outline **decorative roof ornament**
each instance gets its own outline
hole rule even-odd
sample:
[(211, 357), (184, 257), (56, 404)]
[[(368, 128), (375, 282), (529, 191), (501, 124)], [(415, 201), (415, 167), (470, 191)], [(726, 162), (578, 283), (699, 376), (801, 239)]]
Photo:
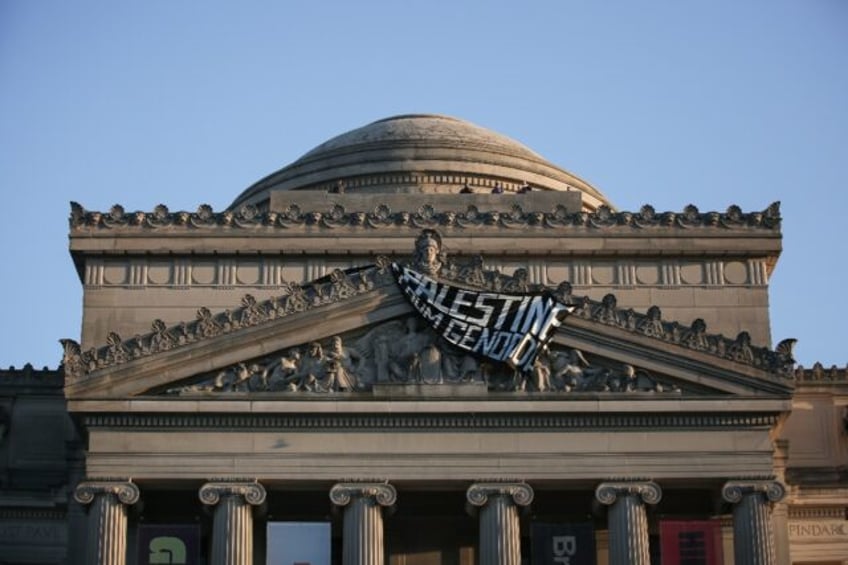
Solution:
[(845, 367), (841, 368), (834, 365), (829, 368), (825, 368), (820, 362), (816, 362), (812, 368), (807, 369), (799, 365), (795, 371), (795, 379), (800, 384), (824, 385), (835, 384), (839, 384), (843, 385), (848, 384), (848, 363)]
[(282, 212), (264, 210), (252, 205), (242, 205), (237, 210), (215, 213), (208, 204), (201, 205), (196, 212), (170, 212), (166, 206), (160, 204), (151, 212), (127, 212), (117, 203), (106, 213), (85, 210), (80, 204), (72, 201), (69, 223), (71, 232), (107, 230), (135, 231), (141, 229), (155, 230), (165, 228), (172, 230), (247, 230), (304, 229), (308, 226), (330, 229), (345, 228), (376, 230), (387, 227), (468, 229), (507, 228), (569, 230), (592, 229), (604, 230), (697, 229), (754, 229), (779, 230), (781, 220), (778, 201), (761, 212), (743, 213), (737, 205), (730, 206), (725, 213), (713, 212), (700, 213), (695, 206), (688, 205), (682, 213), (668, 212), (658, 213), (649, 205), (643, 206), (638, 213), (614, 211), (607, 206), (601, 206), (594, 212), (570, 212), (563, 206), (558, 206), (547, 212), (527, 212), (518, 204), (508, 212), (484, 211), (470, 204), (465, 211), (439, 210), (428, 204), (415, 210), (392, 210), (385, 204), (379, 204), (370, 210), (349, 210), (337, 203), (323, 209), (304, 210), (294, 203)]

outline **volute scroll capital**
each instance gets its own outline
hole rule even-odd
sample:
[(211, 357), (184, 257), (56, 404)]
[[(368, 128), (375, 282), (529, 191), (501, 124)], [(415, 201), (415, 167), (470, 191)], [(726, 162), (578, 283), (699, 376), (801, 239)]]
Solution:
[(74, 498), (79, 504), (87, 505), (93, 502), (96, 496), (101, 495), (115, 495), (121, 503), (125, 505), (132, 505), (138, 502), (140, 495), (140, 489), (130, 480), (88, 480), (78, 484), (74, 491)]
[(391, 506), (396, 502), (397, 494), (395, 487), (388, 483), (381, 483), (371, 482), (365, 483), (352, 482), (348, 483), (337, 483), (330, 489), (329, 498), (333, 504), (339, 506), (345, 506), (349, 504), (353, 498), (373, 498), (376, 503), (385, 507)]
[(620, 496), (637, 496), (641, 498), (642, 502), (654, 505), (660, 502), (662, 495), (662, 489), (658, 484), (652, 481), (644, 481), (640, 482), (608, 482), (602, 483), (595, 489), (595, 496), (598, 501), (605, 505), (613, 505)]
[(781, 501), (786, 496), (786, 488), (781, 482), (774, 480), (736, 480), (729, 481), (722, 487), (722, 496), (725, 501), (734, 504), (738, 503), (742, 500), (744, 496), (754, 494), (762, 494), (769, 502), (774, 503)]
[(198, 494), (200, 501), (204, 504), (212, 506), (218, 504), (223, 497), (234, 496), (243, 497), (245, 502), (253, 506), (261, 505), (265, 501), (267, 493), (264, 487), (259, 482), (210, 482), (203, 485), (200, 489)]
[(477, 483), (473, 484), (467, 489), (466, 496), (469, 503), (474, 506), (479, 507), (485, 506), (488, 502), (489, 498), (495, 496), (507, 496), (512, 498), (513, 503), (519, 506), (527, 506), (533, 501), (534, 495), (533, 489), (528, 484), (523, 482), (513, 483), (503, 483), (494, 482), (490, 483)]

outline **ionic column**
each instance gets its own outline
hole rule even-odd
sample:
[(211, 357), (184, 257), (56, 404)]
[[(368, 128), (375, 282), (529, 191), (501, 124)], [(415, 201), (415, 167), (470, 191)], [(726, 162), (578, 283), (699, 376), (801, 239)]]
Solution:
[(343, 529), (343, 565), (383, 565), (385, 551), (384, 544), (382, 507), (388, 507), (394, 504), (397, 496), (395, 488), (387, 483), (338, 483), (331, 488), (329, 496), (333, 504), (344, 508)]
[(608, 512), (609, 554), (611, 564), (650, 565), (648, 524), (645, 504), (657, 504), (661, 499), (662, 491), (656, 483), (648, 481), (646, 482), (612, 482), (599, 484), (595, 492), (596, 499), (603, 504), (611, 507)]
[(253, 565), (253, 530), (252, 507), (260, 505), (265, 501), (266, 492), (263, 486), (257, 482), (211, 482), (203, 485), (199, 491), (199, 497), (202, 503), (214, 507), (211, 565)]
[(87, 562), (98, 565), (122, 565), (126, 564), (127, 542), (127, 507), (139, 501), (139, 488), (130, 481), (91, 480), (79, 483), (74, 492), (74, 500), (83, 505), (90, 505), (87, 529), (87, 544), (89, 555)]
[(777, 563), (775, 551), (774, 538), (770, 515), (771, 504), (782, 500), (785, 495), (785, 488), (780, 482), (771, 480), (759, 481), (730, 481), (725, 484), (722, 490), (723, 499), (733, 504), (734, 552), (734, 565), (773, 565)]
[(520, 565), (521, 561), (520, 541), (519, 506), (527, 506), (532, 502), (534, 495), (533, 489), (525, 483), (476, 483), (469, 487), (466, 494), (468, 502), (475, 507), (479, 507), (479, 549), (480, 553), (478, 561), (481, 565)]

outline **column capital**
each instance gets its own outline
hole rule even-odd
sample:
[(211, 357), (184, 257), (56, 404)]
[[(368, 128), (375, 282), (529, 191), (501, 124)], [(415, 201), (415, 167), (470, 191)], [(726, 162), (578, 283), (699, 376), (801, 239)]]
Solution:
[(489, 482), (485, 483), (477, 483), (473, 484), (467, 489), (466, 498), (471, 505), (479, 507), (485, 506), (490, 496), (507, 496), (512, 498), (513, 503), (519, 506), (527, 506), (533, 501), (534, 495), (533, 489), (527, 483), (521, 482), (512, 483)]
[(774, 480), (734, 480), (726, 482), (722, 489), (722, 496), (725, 501), (735, 504), (740, 502), (744, 496), (752, 494), (762, 494), (770, 502), (778, 502), (784, 498), (786, 494), (785, 486), (781, 482)]
[(99, 479), (91, 479), (79, 483), (74, 491), (74, 500), (79, 503), (85, 505), (92, 503), (97, 495), (110, 494), (116, 496), (119, 501), (125, 505), (132, 505), (138, 502), (140, 495), (139, 488), (131, 480), (109, 479), (97, 480)]
[(341, 506), (345, 506), (349, 504), (353, 498), (373, 498), (376, 502), (382, 506), (391, 506), (396, 502), (397, 494), (395, 487), (388, 483), (366, 482), (350, 482), (348, 483), (338, 483), (333, 486), (329, 493), (330, 500), (334, 505)]
[(266, 500), (266, 491), (264, 487), (256, 481), (246, 482), (233, 482), (222, 481), (218, 482), (209, 482), (203, 485), (199, 490), (199, 499), (203, 504), (213, 506), (218, 504), (222, 497), (233, 496), (242, 497), (246, 503), (255, 506), (261, 505)]
[(606, 482), (599, 484), (595, 491), (595, 496), (598, 501), (605, 505), (613, 505), (620, 496), (639, 496), (644, 503), (651, 504), (655, 504), (659, 503), (662, 497), (662, 491), (659, 485), (652, 481), (625, 481), (621, 482)]

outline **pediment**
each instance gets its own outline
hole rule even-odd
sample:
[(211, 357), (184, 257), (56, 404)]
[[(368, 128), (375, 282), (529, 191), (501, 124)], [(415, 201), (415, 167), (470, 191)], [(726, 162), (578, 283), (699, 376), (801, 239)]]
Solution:
[[(707, 334), (697, 322), (691, 328), (663, 320), (658, 308), (644, 314), (618, 309), (611, 295), (599, 302), (573, 296), (566, 284), (555, 291), (559, 298), (576, 309), (557, 331), (534, 372), (522, 375), (502, 365), (485, 362), (456, 350), (426, 329), (398, 286), (385, 259), (373, 265), (354, 272), (338, 272), (307, 285), (291, 285), (281, 296), (261, 304), (246, 296), (240, 308), (214, 314), (203, 308), (194, 321), (169, 328), (154, 323), (154, 332), (128, 343), (113, 335), (105, 347), (82, 353), (73, 342), (65, 342), (66, 396), (70, 399), (151, 397), (196, 397), (210, 399), (252, 396), (304, 401), (331, 395), (336, 401), (350, 398), (467, 396), (506, 399), (515, 397), (564, 400), (592, 397), (672, 398), (689, 397), (789, 397), (793, 387), (785, 372), (791, 367), (790, 343), (775, 351), (751, 346), (743, 331), (735, 340)], [(444, 265), (439, 276), (470, 288), (531, 291), (521, 273), (510, 276), (485, 271), (473, 261), (467, 265)]]
[(321, 337), (276, 351), (270, 355), (249, 359), (146, 391), (142, 395), (191, 398), (242, 397), (272, 397), (290, 400), (326, 398), (424, 398), (457, 396), (483, 398), (577, 398), (613, 396), (676, 398), (687, 396), (725, 396), (763, 393), (751, 382), (748, 387), (737, 379), (723, 379), (713, 369), (711, 376), (691, 363), (674, 363), (671, 358), (662, 363), (650, 362), (655, 353), (633, 348), (633, 344), (609, 342), (590, 351), (575, 348), (578, 338), (566, 329), (559, 333), (539, 357), (533, 371), (523, 373), (503, 363), (496, 363), (470, 355), (442, 339), (413, 311), (341, 333), (324, 331)]

